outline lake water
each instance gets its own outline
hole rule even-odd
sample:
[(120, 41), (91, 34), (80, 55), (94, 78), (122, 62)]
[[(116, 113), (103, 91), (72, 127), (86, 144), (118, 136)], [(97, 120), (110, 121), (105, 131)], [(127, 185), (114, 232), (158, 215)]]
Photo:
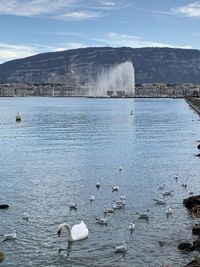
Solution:
[[(184, 179), (197, 195), (200, 187), (200, 158), (193, 156), (198, 152), (196, 147), (200, 138), (200, 123), (197, 115), (189, 107), (183, 99), (98, 99), (76, 98), (37, 98), (0, 98), (0, 203), (6, 203), (10, 205), (9, 210), (0, 210), (0, 234), (11, 232), (14, 228), (17, 233), (16, 241), (0, 242), (0, 250), (5, 251), (6, 257), (2, 266), (18, 266), (22, 267), (35, 266), (43, 267), (64, 266), (118, 266), (153, 267), (160, 266), (164, 263), (170, 263), (177, 267), (183, 266), (192, 259), (193, 253), (185, 254), (176, 249), (181, 240), (194, 240), (191, 230), (195, 220), (182, 204), (183, 197), (189, 197), (189, 192), (180, 185)], [(72, 225), (80, 222), (82, 219), (89, 228), (89, 238), (82, 241), (74, 242), (67, 250), (58, 254), (58, 249), (68, 247), (66, 232), (60, 238), (56, 237), (57, 228), (60, 223), (66, 222)], [(96, 224), (95, 217), (103, 217), (103, 206), (111, 206), (113, 200), (119, 199), (122, 193), (126, 195), (127, 201), (125, 208), (107, 216), (108, 220), (108, 226), (103, 226)], [(155, 205), (153, 198), (160, 198), (160, 192), (157, 188), (158, 183), (165, 183), (168, 190), (173, 190), (173, 196), (166, 197), (166, 201), (173, 209), (173, 214), (167, 218), (165, 212), (166, 207)], [(125, 257), (114, 253), (114, 247), (121, 244), (123, 240), (127, 240), (128, 250)], [(137, 211), (141, 212), (146, 209), (150, 209), (148, 222), (138, 219)], [(78, 206), (77, 211), (70, 211), (68, 205), (70, 199), (76, 202)], [(30, 216), (29, 222), (22, 219), (21, 209), (29, 212)], [(130, 234), (128, 228), (129, 222), (134, 222), (136, 226), (134, 233)], [(21, 123), (15, 123), (15, 115), (19, 111), (23, 118)], [(118, 193), (111, 191), (113, 185), (117, 185), (121, 188)], [(98, 180), (102, 184), (101, 188), (97, 191), (95, 185)], [(96, 199), (92, 204), (89, 200), (90, 195), (95, 195)], [(174, 180), (174, 175), (179, 175), (178, 182)], [(123, 166), (123, 171), (118, 171), (119, 165)], [(164, 246), (160, 246), (158, 241), (164, 241)], [(130, 110), (134, 110), (133, 116), (129, 115)]]

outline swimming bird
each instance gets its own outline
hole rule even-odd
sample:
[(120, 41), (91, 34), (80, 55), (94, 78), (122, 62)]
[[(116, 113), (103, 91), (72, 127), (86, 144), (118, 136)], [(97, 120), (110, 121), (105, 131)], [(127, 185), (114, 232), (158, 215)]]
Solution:
[(118, 169), (120, 171), (124, 170), (122, 169), (124, 168), (120, 165)]
[(187, 188), (187, 183), (183, 181), (182, 183), (182, 187)]
[(112, 192), (117, 191), (115, 192), (119, 191), (119, 186), (113, 186), (112, 188)]
[(128, 248), (127, 247), (127, 243), (128, 242), (124, 241), (123, 240), (122, 245), (115, 247), (115, 252), (118, 253), (125, 253), (126, 252)]
[(131, 110), (129, 114), (129, 115), (133, 115), (133, 110)]
[(192, 195), (193, 193), (193, 191), (191, 187), (189, 189), (189, 194)]
[(114, 203), (112, 206), (114, 210), (117, 209), (121, 209), (125, 207), (123, 206), (125, 205), (121, 204)]
[(158, 187), (159, 190), (164, 190), (165, 186), (164, 184), (159, 184)]
[(21, 209), (22, 214), (22, 218), (28, 220), (30, 216), (29, 217), (29, 213), (22, 210)]
[(21, 114), (20, 116), (19, 112), (17, 112), (16, 116), (15, 119), (16, 117), (16, 122), (20, 122), (21, 120)]
[(76, 241), (84, 239), (88, 237), (89, 233), (89, 231), (87, 227), (83, 221), (80, 221), (82, 222), (71, 227), (69, 224), (63, 223), (59, 225), (57, 233), (59, 238), (61, 234), (61, 233), (64, 228), (66, 228), (68, 232), (68, 241)]
[(173, 191), (163, 191), (161, 194), (164, 196), (168, 196), (172, 195)]
[(152, 199), (156, 202), (154, 203), (160, 205), (165, 205), (166, 204), (165, 200), (159, 199)]
[(175, 175), (174, 178), (177, 183), (178, 177), (179, 179), (178, 175)]
[(93, 195), (89, 198), (90, 202), (93, 202), (95, 200), (95, 196)]
[(141, 213), (137, 212), (135, 212), (139, 215), (139, 219), (143, 219), (148, 220), (149, 218), (149, 213), (148, 215), (149, 210), (147, 208), (146, 212)]
[(166, 211), (166, 215), (169, 215), (173, 213), (173, 212), (172, 208), (168, 207), (167, 206), (165, 213)]
[(96, 223), (103, 225), (107, 225), (108, 224), (108, 220), (104, 218), (94, 218), (96, 219)]
[(77, 205), (73, 202), (70, 200), (69, 202), (69, 206), (70, 210), (74, 209), (72, 210), (77, 210)]
[(97, 191), (99, 189), (101, 185), (100, 182), (97, 182), (96, 185)]
[(135, 230), (135, 224), (134, 223), (130, 223), (128, 227), (131, 233)]
[(105, 214), (110, 213), (114, 213), (114, 209), (112, 208), (110, 208), (104, 207), (103, 212)]
[(13, 232), (9, 234), (2, 235), (3, 237), (3, 241), (1, 242), (4, 242), (10, 240), (15, 240), (16, 238), (16, 232), (14, 229)]
[(124, 194), (120, 196), (120, 200), (126, 200), (126, 196)]

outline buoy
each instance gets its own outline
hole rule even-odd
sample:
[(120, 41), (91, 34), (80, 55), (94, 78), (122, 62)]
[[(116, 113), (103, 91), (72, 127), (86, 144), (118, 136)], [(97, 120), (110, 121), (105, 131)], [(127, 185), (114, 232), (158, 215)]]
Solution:
[(19, 113), (17, 113), (16, 116), (16, 122), (20, 122), (21, 121), (21, 117)]

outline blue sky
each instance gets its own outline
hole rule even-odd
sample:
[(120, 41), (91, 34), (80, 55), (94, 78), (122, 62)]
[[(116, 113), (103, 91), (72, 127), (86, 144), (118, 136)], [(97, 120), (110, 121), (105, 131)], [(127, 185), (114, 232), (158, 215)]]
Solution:
[(0, 0), (0, 63), (13, 59), (25, 57), (39, 53), (92, 46), (108, 46), (119, 47), (123, 46), (136, 47), (175, 47), (200, 49), (200, 1), (174, 0)]

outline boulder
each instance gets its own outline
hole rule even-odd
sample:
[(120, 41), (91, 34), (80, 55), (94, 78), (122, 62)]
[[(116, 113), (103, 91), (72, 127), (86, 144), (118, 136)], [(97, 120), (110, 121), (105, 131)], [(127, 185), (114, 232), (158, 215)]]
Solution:
[(5, 256), (4, 252), (0, 251), (0, 262), (4, 262), (3, 261), (5, 257)]
[(191, 261), (191, 262), (184, 266), (185, 267), (200, 267), (200, 258), (195, 258), (195, 259)]
[(200, 144), (199, 145), (198, 143), (197, 148), (200, 149)]
[(193, 234), (198, 235), (200, 235), (200, 224), (195, 224), (195, 225), (192, 230)]
[(183, 204), (186, 208), (191, 209), (195, 206), (193, 205), (200, 205), (200, 195), (196, 195), (198, 196), (192, 196), (183, 200)]
[(178, 249), (181, 250), (188, 251), (192, 251), (193, 249), (193, 244), (188, 241), (184, 241), (182, 242), (178, 245)]

